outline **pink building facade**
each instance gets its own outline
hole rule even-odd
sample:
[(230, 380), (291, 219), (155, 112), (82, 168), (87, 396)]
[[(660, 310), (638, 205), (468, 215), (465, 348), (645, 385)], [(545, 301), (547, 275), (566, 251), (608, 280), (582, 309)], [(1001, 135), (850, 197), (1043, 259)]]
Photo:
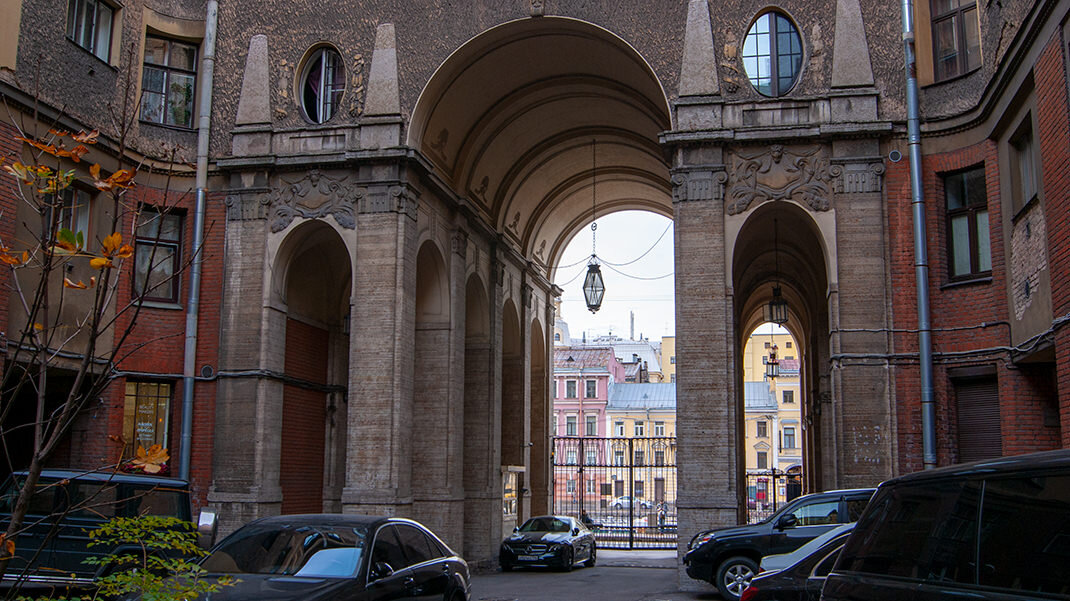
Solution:
[(625, 369), (615, 355), (611, 347), (566, 347), (555, 347), (554, 356), (554, 393), (553, 408), (555, 424), (554, 431), (556, 436), (608, 437), (608, 425), (606, 419), (609, 383), (625, 381)]

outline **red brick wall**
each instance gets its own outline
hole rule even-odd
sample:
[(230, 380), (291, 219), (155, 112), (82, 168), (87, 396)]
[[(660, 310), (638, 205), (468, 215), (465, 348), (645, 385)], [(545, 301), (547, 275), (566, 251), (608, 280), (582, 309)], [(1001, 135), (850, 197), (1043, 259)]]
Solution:
[[(923, 157), (923, 181), (925, 198), (930, 297), (938, 464), (943, 465), (958, 462), (955, 402), (948, 369), (973, 366), (995, 366), (999, 383), (1004, 456), (1068, 445), (1064, 427), (1060, 443), (1060, 430), (1051, 415), (1056, 386), (1049, 367), (1016, 367), (1001, 349), (1010, 346), (1009, 316), (997, 145), (991, 140), (953, 151)], [(890, 164), (887, 173), (890, 254), (892, 277), (895, 351), (903, 358), (897, 360), (895, 389), (900, 473), (922, 469), (921, 391), (918, 360), (917, 313), (909, 161)], [(1066, 193), (1068, 143), (1067, 139), (1066, 86), (1058, 43), (1054, 40), (1037, 64), (1036, 79), (1044, 187), (1051, 239), (1062, 238), (1062, 246), (1052, 245), (1053, 299), (1059, 315), (1065, 313), (1070, 304), (1067, 276), (1070, 272), (1070, 254), (1066, 247), (1067, 216)], [(946, 220), (941, 175), (981, 164), (985, 166), (992, 253), (992, 280), (949, 285)], [(1066, 353), (1070, 329), (1061, 335), (1059, 367), (1064, 382), (1070, 381)], [(1070, 390), (1063, 390), (1061, 401), (1064, 424), (1070, 414)]]
[[(9, 247), (13, 247), (15, 230), (16, 200), (16, 180), (5, 172), (0, 172), (0, 242)], [(13, 160), (17, 159), (20, 145), (14, 138), (18, 134), (17, 130), (8, 123), (0, 121), (0, 165), (9, 165)], [(7, 290), (10, 276), (10, 271), (5, 264), (0, 270), (0, 327), (6, 335), (9, 335)], [(0, 342), (5, 346), (0, 352), (0, 369), (4, 366), (7, 352), (5, 339), (0, 338)]]

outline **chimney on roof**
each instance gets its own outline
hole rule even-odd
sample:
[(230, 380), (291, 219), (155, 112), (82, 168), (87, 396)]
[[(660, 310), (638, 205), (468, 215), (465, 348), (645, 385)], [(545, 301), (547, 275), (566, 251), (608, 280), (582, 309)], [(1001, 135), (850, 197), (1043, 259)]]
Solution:
[(634, 325), (634, 311), (630, 311), (630, 338), (631, 340), (635, 340)]

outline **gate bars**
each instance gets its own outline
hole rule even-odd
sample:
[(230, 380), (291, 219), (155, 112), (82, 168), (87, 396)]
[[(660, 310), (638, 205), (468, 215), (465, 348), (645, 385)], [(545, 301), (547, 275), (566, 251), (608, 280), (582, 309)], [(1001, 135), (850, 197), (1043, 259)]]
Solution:
[(677, 478), (675, 437), (651, 438), (570, 437), (554, 437), (552, 458), (553, 474), (554, 513), (580, 518), (584, 511), (596, 525), (594, 529), (600, 547), (620, 549), (675, 549), (677, 541)]

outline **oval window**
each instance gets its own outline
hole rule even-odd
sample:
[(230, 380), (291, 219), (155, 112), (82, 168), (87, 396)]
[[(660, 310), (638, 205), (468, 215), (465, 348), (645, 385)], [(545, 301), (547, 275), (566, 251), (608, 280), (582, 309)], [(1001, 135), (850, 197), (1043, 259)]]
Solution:
[(749, 80), (758, 92), (764, 95), (774, 97), (784, 95), (796, 84), (802, 63), (802, 44), (797, 29), (788, 17), (778, 11), (770, 11), (759, 16), (750, 29), (744, 41), (742, 57)]
[(345, 86), (344, 66), (340, 54), (332, 48), (323, 47), (313, 51), (306, 63), (302, 76), (300, 97), (305, 116), (315, 123), (323, 123), (329, 120), (340, 105)]

